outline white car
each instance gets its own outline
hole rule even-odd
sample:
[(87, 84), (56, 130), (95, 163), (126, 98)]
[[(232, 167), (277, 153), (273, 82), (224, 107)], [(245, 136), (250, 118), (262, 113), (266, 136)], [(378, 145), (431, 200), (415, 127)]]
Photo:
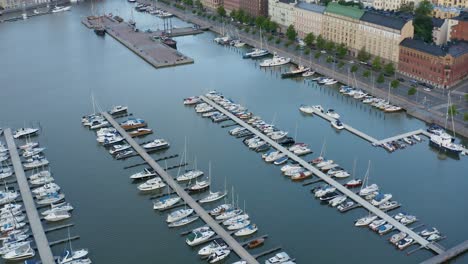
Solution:
[(431, 92), (431, 89), (426, 87), (427, 88), (422, 89), (427, 92)]
[(325, 50), (321, 50), (322, 55), (323, 54), (327, 54), (327, 51)]

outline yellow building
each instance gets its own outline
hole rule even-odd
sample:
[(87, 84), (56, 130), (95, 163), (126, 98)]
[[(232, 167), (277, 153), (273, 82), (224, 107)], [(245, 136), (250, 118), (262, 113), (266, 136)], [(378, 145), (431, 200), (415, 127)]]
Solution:
[(432, 16), (436, 18), (445, 19), (456, 17), (460, 14), (461, 9), (456, 7), (435, 6), (434, 6), (432, 13)]
[(438, 6), (453, 7), (464, 8), (468, 8), (468, 0), (432, 0), (433, 4)]
[(298, 33), (300, 38), (304, 38), (308, 33), (312, 33), (316, 36), (322, 34), (322, 29), (324, 13), (326, 7), (314, 4), (304, 2), (300, 2), (295, 6), (294, 13), (294, 26)]

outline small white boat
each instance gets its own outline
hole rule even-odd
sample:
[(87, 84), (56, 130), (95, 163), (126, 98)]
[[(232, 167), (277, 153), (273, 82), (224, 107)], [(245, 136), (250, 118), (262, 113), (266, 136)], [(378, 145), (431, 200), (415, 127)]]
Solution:
[(49, 162), (47, 159), (43, 158), (38, 160), (36, 159), (30, 162), (25, 163), (22, 165), (26, 168), (24, 169), (31, 169), (46, 166), (50, 163)]
[(29, 243), (27, 245), (21, 246), (13, 250), (8, 252), (2, 256), (2, 258), (8, 261), (13, 261), (22, 260), (34, 257), (35, 256), (35, 252), (31, 247)]
[(242, 214), (242, 210), (238, 209), (233, 209), (226, 211), (221, 214), (216, 216), (215, 219), (218, 220), (226, 220), (234, 217), (238, 215)]
[(331, 125), (336, 129), (340, 130), (344, 129), (344, 124), (338, 119), (331, 121)]
[(417, 135), (413, 135), (413, 138), (419, 142), (421, 141), (421, 138)]
[(131, 175), (130, 178), (130, 179), (135, 180), (137, 180), (152, 177), (158, 175), (154, 172), (152, 172), (148, 169), (144, 169), (144, 170)]
[(346, 201), (347, 197), (345, 195), (341, 195), (339, 196), (334, 198), (329, 201), (329, 205), (332, 205), (330, 206), (335, 207), (339, 205), (345, 201)]
[(60, 186), (53, 182), (45, 184), (43, 186), (33, 189), (32, 192), (35, 195), (40, 196), (44, 196), (45, 194), (52, 193), (60, 191)]
[(332, 109), (328, 109), (326, 113), (326, 115), (327, 115), (335, 119), (339, 119), (340, 117), (341, 116)]
[(51, 175), (50, 171), (45, 170), (32, 174), (33, 175), (29, 176), (29, 180), (34, 180), (42, 178), (51, 177), (52, 177), (52, 173)]
[(205, 174), (203, 173), (205, 172), (198, 170), (190, 170), (177, 177), (176, 179), (178, 182), (191, 180), (199, 177)]
[(13, 134), (13, 137), (16, 139), (26, 136), (37, 134), (36, 133), (40, 130), (36, 128), (21, 128), (16, 130), (15, 130)]
[(377, 219), (377, 216), (367, 216), (359, 219), (355, 222), (355, 226), (366, 226), (373, 222), (373, 221)]
[(230, 225), (228, 227), (227, 225), (227, 230), (238, 230), (247, 227), (250, 223), (251, 222), (247, 219), (243, 219), (245, 220), (240, 220), (236, 221)]
[(168, 142), (166, 140), (162, 139), (156, 139), (149, 143), (143, 145), (143, 149), (144, 148), (147, 150), (155, 150), (167, 148), (170, 146)]
[(197, 96), (192, 96), (194, 97), (189, 97), (184, 99), (183, 103), (185, 104), (183, 105), (193, 105), (198, 103), (201, 102), (201, 98)]
[(52, 9), (52, 13), (64, 12), (67, 11), (71, 10), (71, 6), (56, 6)]
[(427, 229), (422, 230), (420, 233), (420, 235), (425, 237), (428, 236), (435, 234), (439, 234), (439, 231), (435, 228), (433, 226), (433, 228), (429, 230)]
[(409, 238), (407, 237), (402, 239), (396, 244), (399, 249), (402, 250), (409, 246), (413, 243), (414, 240), (411, 238)]
[(282, 252), (278, 253), (274, 256), (270, 258), (265, 261), (265, 264), (274, 264), (285, 263), (289, 261), (292, 261), (288, 254), (285, 252)]
[(218, 250), (217, 250), (209, 256), (208, 261), (210, 263), (216, 263), (223, 260), (224, 259), (230, 255), (231, 250), (227, 249), (220, 249)]
[(39, 143), (37, 142), (27, 142), (26, 144), (19, 146), (20, 149), (25, 150), (35, 148), (39, 146)]
[(221, 223), (224, 224), (222, 225), (228, 226), (240, 221), (243, 221), (249, 219), (249, 215), (247, 214), (240, 214), (242, 215), (238, 215), (232, 218), (228, 219)]
[(141, 184), (137, 187), (140, 191), (150, 191), (157, 190), (166, 186), (166, 185), (162, 180), (160, 177), (156, 177), (146, 181), (145, 183)]
[(225, 212), (233, 209), (233, 205), (231, 204), (222, 204), (209, 211), (209, 214), (213, 216), (217, 216), (223, 214)]
[(375, 196), (371, 202), (373, 206), (379, 206), (384, 203), (388, 201), (392, 198), (392, 194), (379, 194)]
[(407, 235), (406, 233), (402, 232), (400, 232), (400, 233), (392, 235), (390, 239), (389, 240), (391, 243), (396, 244), (401, 240), (405, 238)]
[(44, 199), (37, 200), (37, 203), (41, 205), (48, 204), (52, 204), (57, 203), (65, 199), (65, 195), (61, 193), (52, 193), (43, 198)]
[(132, 148), (131, 145), (127, 144), (122, 144), (124, 145), (113, 145), (109, 151), (109, 152), (111, 155), (115, 155), (119, 153), (120, 152), (131, 149)]
[(58, 261), (59, 264), (70, 263), (71, 263), (74, 261), (84, 258), (88, 255), (89, 251), (86, 249), (80, 249), (78, 250), (65, 250), (65, 251), (62, 256)]
[(61, 203), (59, 204), (51, 204), (51, 206), (48, 210), (41, 212), (41, 215), (45, 216), (56, 212), (68, 212), (73, 210), (74, 209), (72, 205), (69, 203)]
[(225, 192), (210, 192), (207, 196), (199, 200), (199, 203), (208, 203), (216, 201), (221, 199), (226, 196), (227, 193)]
[(203, 256), (208, 256), (214, 253), (215, 251), (228, 248), (227, 247), (227, 244), (221, 239), (215, 239), (214, 241), (210, 243), (206, 246), (202, 248), (198, 251), (198, 255)]
[(128, 111), (128, 107), (126, 106), (117, 105), (117, 106), (112, 107), (112, 109), (108, 112), (112, 115), (116, 115), (126, 113)]
[(172, 223), (168, 224), (168, 228), (169, 226), (170, 228), (183, 226), (191, 223), (199, 219), (199, 217), (197, 216), (188, 216), (190, 217), (186, 217)]
[(242, 236), (247, 236), (252, 234), (258, 231), (258, 228), (256, 224), (250, 224), (250, 225), (235, 232), (234, 235), (239, 237)]
[(335, 162), (332, 160), (323, 160), (323, 161), (317, 164), (316, 163), (316, 167), (321, 168), (332, 164)]
[(190, 246), (195, 246), (203, 243), (215, 235), (215, 232), (214, 232), (210, 230), (206, 230), (208, 231), (196, 232), (192, 232), (186, 239), (186, 243)]
[(271, 67), (284, 65), (290, 62), (292, 60), (289, 58), (287, 58), (279, 56), (275, 53), (273, 57), (274, 58), (264, 60), (264, 61), (260, 63), (260, 67)]
[(55, 211), (51, 212), (44, 217), (45, 220), (49, 222), (56, 222), (60, 221), (65, 220), (71, 217), (71, 214), (67, 212), (69, 211), (64, 210), (62, 211)]
[(166, 221), (168, 223), (172, 223), (180, 220), (190, 215), (194, 212), (194, 210), (190, 208), (186, 209), (181, 209), (174, 211), (169, 214), (168, 215)]
[(377, 184), (372, 184), (370, 185), (369, 185), (361, 189), (359, 193), (360, 196), (366, 196), (379, 190), (379, 188)]
[(153, 209), (158, 210), (162, 210), (170, 207), (178, 203), (181, 199), (179, 196), (174, 197), (166, 196), (164, 197), (159, 199), (155, 202), (153, 204)]
[(386, 221), (382, 219), (378, 219), (373, 221), (371, 222), (373, 223), (369, 224), (369, 228), (375, 231), (379, 227), (387, 223), (386, 222)]
[(31, 156), (37, 155), (41, 153), (46, 149), (44, 148), (36, 147), (38, 148), (32, 148), (24, 150), (22, 154), (23, 157), (26, 158), (33, 157)]

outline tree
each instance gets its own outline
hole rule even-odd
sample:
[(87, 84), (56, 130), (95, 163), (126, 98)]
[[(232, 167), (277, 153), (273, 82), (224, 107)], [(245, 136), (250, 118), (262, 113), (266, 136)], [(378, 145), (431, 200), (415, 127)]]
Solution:
[(394, 75), (395, 71), (395, 68), (392, 62), (390, 62), (384, 66), (384, 70), (385, 74), (390, 75)]
[(183, 0), (183, 3), (190, 6), (193, 6), (193, 0)]
[(372, 67), (374, 71), (380, 71), (382, 69), (382, 65), (381, 60), (379, 56), (377, 56), (377, 58), (376, 56), (372, 62)]
[(308, 47), (304, 50), (304, 53), (305, 55), (309, 55), (311, 51), (312, 50)]
[(281, 42), (281, 38), (278, 37), (275, 42), (276, 44), (280, 44)]
[(408, 91), (408, 95), (411, 95), (409, 96), (416, 94), (417, 90), (415, 87), (411, 87)]
[(343, 59), (348, 52), (348, 50), (345, 44), (343, 43), (341, 43), (341, 44), (337, 46), (336, 50), (337, 56), (339, 59)]
[(415, 10), (415, 14), (418, 15), (423, 15), (428, 16), (432, 13), (433, 7), (431, 2), (427, 0), (424, 0), (420, 2), (418, 6)]
[(291, 41), (292, 41), (296, 40), (297, 34), (297, 33), (293, 25), (290, 25), (287, 29), (286, 34), (287, 38)]
[(409, 2), (407, 3), (402, 3), (399, 9), (398, 10), (398, 11), (403, 12), (413, 13), (414, 11), (414, 2)]
[(332, 56), (328, 56), (326, 60), (327, 63), (332, 63), (333, 61), (333, 57)]
[(321, 52), (316, 52), (314, 56), (315, 59), (319, 59), (321, 56), (322, 55)]
[(464, 121), (468, 122), (468, 113), (464, 113), (464, 119), (463, 117)]
[(363, 76), (367, 78), (370, 76), (370, 72), (371, 71), (367, 70), (363, 72)]
[(447, 111), (448, 115), (453, 116), (458, 114), (457, 107), (457, 106), (452, 104), (452, 105), (449, 106)]
[(395, 89), (399, 87), (400, 83), (398, 80), (392, 80), (390, 84), (391, 87)]
[(380, 84), (385, 82), (385, 79), (383, 74), (380, 74), (377, 79), (376, 82)]
[(357, 57), (359, 61), (367, 62), (370, 58), (370, 54), (366, 51), (365, 46), (363, 46), (358, 53), (358, 57)]
[(344, 67), (345, 63), (342, 61), (341, 60), (338, 64), (338, 68), (340, 69)]
[(425, 1), (420, 2), (418, 6), (415, 10), (415, 16), (413, 24), (414, 24), (414, 34), (426, 42), (432, 42), (432, 31), (433, 27), (431, 15), (433, 9), (432, 4), (427, 0), (423, 0)]
[(468, 103), (468, 94), (465, 94), (464, 97), (465, 97), (465, 101), (467, 101)]
[(360, 68), (356, 65), (354, 65), (351, 67), (351, 71), (352, 73), (357, 72), (357, 70)]
[(315, 40), (315, 36), (312, 32), (310, 33), (309, 33), (305, 36), (304, 41), (308, 46), (312, 46)]
[(325, 45), (325, 48), (328, 52), (332, 53), (334, 51), (335, 47), (335, 43), (332, 41), (327, 41)]
[(196, 0), (195, 2), (195, 6), (200, 9), (203, 9), (203, 5), (200, 0)]
[(324, 49), (326, 42), (326, 40), (320, 35), (319, 35), (316, 40), (316, 42), (317, 48), (322, 50), (323, 49)]
[(266, 18), (262, 16), (258, 16), (255, 20), (255, 22), (256, 26), (260, 28), (264, 26), (266, 19)]
[(226, 15), (226, 11), (222, 5), (218, 7), (217, 10), (217, 14), (222, 17), (225, 17)]

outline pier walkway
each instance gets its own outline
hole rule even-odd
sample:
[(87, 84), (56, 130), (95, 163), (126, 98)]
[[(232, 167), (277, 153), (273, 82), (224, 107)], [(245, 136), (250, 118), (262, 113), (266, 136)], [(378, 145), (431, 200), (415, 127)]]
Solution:
[(422, 247), (430, 249), (439, 254), (444, 253), (444, 250), (437, 245), (428, 241), (409, 228), (393, 218), (364, 199), (339, 183), (322, 172), (307, 162), (259, 131), (243, 121), (225, 109), (204, 96), (200, 96), (204, 101), (212, 106), (217, 110), (227, 116), (232, 120), (253, 133), (279, 151), (283, 152), (292, 160), (297, 162), (306, 169), (311, 171), (318, 177), (330, 185), (334, 186), (339, 191), (362, 206), (367, 210), (392, 225), (397, 229), (408, 234), (408, 236), (414, 239), (414, 241), (421, 245)]
[(49, 243), (44, 231), (39, 215), (37, 211), (29, 185), (27, 180), (25, 174), (12, 134), (11, 129), (7, 128), (4, 132), (5, 138), (12, 162), (20, 191), (23, 201), (30, 227), (32, 231), (39, 254), (43, 264), (53, 264), (55, 263), (53, 255), (49, 245)]
[(420, 263), (423, 264), (434, 264), (445, 263), (454, 258), (468, 251), (468, 240), (465, 240), (465, 241), (456, 246), (451, 248), (447, 250), (442, 254), (433, 257), (429, 259), (422, 262)]
[(206, 224), (210, 226), (213, 231), (226, 242), (227, 245), (243, 260), (250, 264), (258, 264), (259, 262), (237, 241), (222, 227), (185, 191), (173, 178), (173, 177), (166, 172), (129, 134), (106, 112), (102, 112), (102, 114), (109, 122), (125, 139), (133, 148), (154, 170), (187, 204), (188, 206), (192, 208), (195, 212)]

